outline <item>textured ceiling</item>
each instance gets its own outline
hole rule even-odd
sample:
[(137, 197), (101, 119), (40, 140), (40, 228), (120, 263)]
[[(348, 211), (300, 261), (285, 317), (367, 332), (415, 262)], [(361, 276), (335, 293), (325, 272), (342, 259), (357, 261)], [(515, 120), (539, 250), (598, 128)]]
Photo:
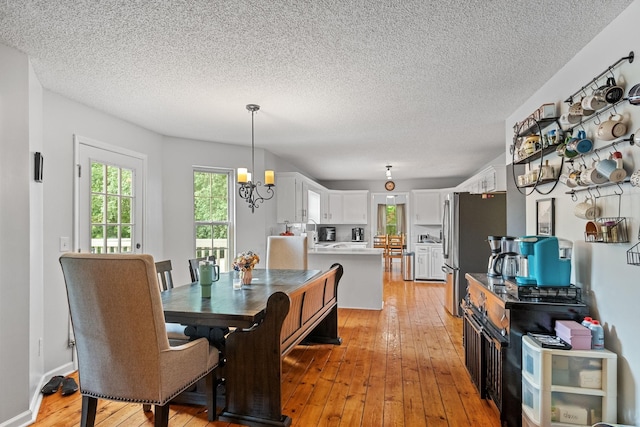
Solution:
[(281, 156), (319, 180), (384, 180), (385, 164), (392, 164), (394, 179), (449, 177), (465, 177), (504, 151), (504, 120), (626, 7), (632, 0), (484, 0), (452, 1), (400, 0), (231, 1), (1, 0), (0, 5), (0, 42), (29, 54), (36, 73), (45, 88), (163, 134), (233, 144), (250, 145), (250, 117), (244, 106), (253, 102), (262, 106), (255, 118), (255, 145)]

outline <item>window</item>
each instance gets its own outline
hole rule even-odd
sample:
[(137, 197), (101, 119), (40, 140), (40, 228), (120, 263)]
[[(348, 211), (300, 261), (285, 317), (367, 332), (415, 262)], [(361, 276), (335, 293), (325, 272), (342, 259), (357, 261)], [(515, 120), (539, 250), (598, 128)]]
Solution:
[(195, 236), (195, 249), (196, 257), (203, 257), (214, 255), (222, 272), (229, 271), (229, 262), (232, 254), (231, 229), (231, 214), (232, 200), (230, 191), (233, 187), (231, 183), (232, 171), (194, 170), (194, 214)]
[(91, 166), (91, 253), (123, 253), (132, 252), (132, 238), (133, 218), (132, 211), (134, 203), (133, 190), (133, 170), (92, 161)]
[(386, 215), (385, 222), (385, 230), (387, 235), (397, 235), (398, 233), (396, 209), (396, 205), (386, 205), (386, 209), (385, 211)]

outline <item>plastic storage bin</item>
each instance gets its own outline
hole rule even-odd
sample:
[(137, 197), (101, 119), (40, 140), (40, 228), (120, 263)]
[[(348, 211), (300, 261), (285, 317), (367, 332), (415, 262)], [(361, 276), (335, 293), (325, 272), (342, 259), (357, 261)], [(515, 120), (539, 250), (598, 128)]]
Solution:
[(617, 419), (617, 355), (607, 350), (558, 350), (541, 347), (525, 334), (522, 339), (522, 415), (524, 426), (571, 426), (576, 425), (586, 427), (598, 422), (616, 423)]

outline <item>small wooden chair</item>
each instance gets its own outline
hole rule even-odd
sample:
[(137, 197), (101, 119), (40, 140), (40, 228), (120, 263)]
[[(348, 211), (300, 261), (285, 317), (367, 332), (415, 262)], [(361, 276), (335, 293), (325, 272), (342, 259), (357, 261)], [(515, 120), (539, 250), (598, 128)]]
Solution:
[(216, 259), (215, 255), (209, 255), (211, 256), (192, 259), (189, 259), (189, 269), (192, 282), (194, 283), (199, 281), (199, 262), (207, 260), (212, 261), (215, 265)]
[(388, 238), (388, 255), (389, 269), (391, 270), (393, 259), (397, 258), (400, 259), (402, 258), (402, 254), (405, 247), (405, 239), (404, 235), (389, 235)]
[(174, 287), (172, 277), (171, 271), (172, 269), (172, 265), (170, 260), (161, 261), (155, 262), (156, 269), (158, 276), (158, 278), (161, 284), (161, 291), (165, 291)]

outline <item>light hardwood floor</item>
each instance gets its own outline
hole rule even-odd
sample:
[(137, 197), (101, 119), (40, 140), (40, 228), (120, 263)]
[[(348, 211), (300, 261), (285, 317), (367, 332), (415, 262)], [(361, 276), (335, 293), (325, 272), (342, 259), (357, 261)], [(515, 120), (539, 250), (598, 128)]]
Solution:
[[(500, 427), (499, 416), (488, 402), (480, 399), (464, 366), (461, 319), (450, 316), (443, 307), (444, 287), (441, 283), (404, 282), (400, 273), (400, 263), (394, 263), (392, 270), (385, 273), (384, 297), (385, 305), (382, 311), (339, 309), (339, 331), (344, 343), (339, 346), (324, 345), (296, 347), (283, 361), (283, 413), (293, 418), (293, 427), (322, 426), (362, 427), (393, 426), (473, 426)], [(59, 393), (44, 397), (35, 426), (79, 426), (81, 404), (80, 392), (63, 398)], [(153, 424), (153, 414), (143, 412), (142, 406), (99, 400), (96, 422), (98, 426), (148, 426)], [(170, 426), (237, 426), (222, 422), (208, 422), (204, 407), (172, 404), (170, 411)]]

